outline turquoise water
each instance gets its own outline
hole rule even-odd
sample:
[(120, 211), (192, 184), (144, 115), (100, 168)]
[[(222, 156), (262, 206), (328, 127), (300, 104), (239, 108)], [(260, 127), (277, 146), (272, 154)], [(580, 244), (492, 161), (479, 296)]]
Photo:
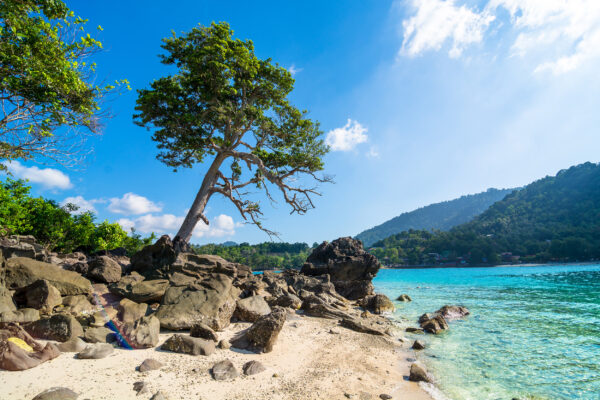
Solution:
[(417, 326), (416, 320), (421, 313), (434, 311), (446, 304), (464, 305), (471, 310), (471, 315), (462, 321), (451, 322), (449, 331), (439, 335), (418, 335), (429, 345), (418, 356), (435, 376), (437, 388), (448, 398), (454, 400), (488, 400), (520, 398), (536, 399), (600, 399), (600, 265), (550, 265), (529, 267), (464, 268), (396, 270), (380, 270), (374, 282), (376, 290), (394, 299), (403, 292), (409, 294), (414, 301), (407, 303), (396, 302), (395, 316), (403, 325)]

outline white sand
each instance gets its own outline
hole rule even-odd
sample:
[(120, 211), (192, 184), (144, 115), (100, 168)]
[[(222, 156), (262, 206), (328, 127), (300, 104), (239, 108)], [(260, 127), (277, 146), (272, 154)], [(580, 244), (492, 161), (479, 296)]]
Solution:
[[(348, 399), (378, 399), (381, 393), (392, 395), (394, 399), (425, 400), (432, 399), (416, 383), (406, 381), (413, 353), (397, 340), (359, 333), (337, 326), (336, 321), (297, 315), (289, 317), (271, 353), (261, 354), (219, 349), (211, 356), (191, 356), (152, 349), (131, 351), (118, 349), (111, 355), (102, 360), (79, 360), (74, 358), (74, 353), (64, 353), (59, 357), (30, 370), (18, 372), (0, 371), (0, 400), (29, 400), (46, 389), (56, 386), (68, 387), (81, 395), (79, 399), (101, 400), (148, 399), (158, 390), (166, 391), (170, 400), (187, 399), (221, 400), (268, 399)], [(230, 359), (240, 372), (240, 377), (230, 381), (214, 381), (209, 372), (213, 364), (224, 359)], [(244, 376), (241, 371), (244, 363), (251, 360), (259, 360), (268, 370), (253, 376)], [(161, 369), (144, 373), (137, 372), (136, 367), (147, 358), (153, 358), (165, 364)], [(250, 324), (234, 324), (219, 334), (219, 338), (228, 338)], [(151, 389), (148, 393), (137, 395), (132, 386), (137, 381), (148, 381)], [(172, 334), (164, 332), (159, 339), (161, 343)], [(328, 333), (332, 326), (339, 334)]]

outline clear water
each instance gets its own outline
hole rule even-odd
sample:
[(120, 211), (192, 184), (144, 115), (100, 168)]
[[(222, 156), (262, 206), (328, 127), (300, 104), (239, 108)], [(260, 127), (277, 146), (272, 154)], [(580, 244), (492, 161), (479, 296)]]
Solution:
[(395, 317), (405, 326), (417, 326), (416, 320), (422, 313), (434, 311), (446, 304), (464, 305), (470, 309), (471, 315), (464, 320), (450, 323), (450, 330), (440, 335), (417, 335), (427, 342), (428, 348), (418, 355), (436, 377), (436, 385), (446, 397), (453, 400), (568, 399), (600, 399), (600, 265), (550, 265), (529, 267), (464, 268), (396, 270), (380, 270), (374, 282), (377, 291), (386, 294), (392, 299), (403, 293), (409, 294), (414, 301), (407, 303), (396, 302)]

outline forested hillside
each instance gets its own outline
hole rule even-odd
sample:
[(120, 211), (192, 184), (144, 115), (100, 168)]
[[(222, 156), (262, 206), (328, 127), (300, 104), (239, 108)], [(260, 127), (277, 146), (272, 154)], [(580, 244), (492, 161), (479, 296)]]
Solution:
[(412, 229), (421, 230), (437, 230), (446, 231), (458, 225), (469, 221), (487, 209), (494, 203), (502, 199), (515, 189), (495, 189), (491, 188), (484, 192), (472, 195), (466, 195), (456, 199), (426, 206), (413, 211), (404, 213), (382, 224), (359, 233), (356, 238), (361, 240), (366, 248), (377, 241), (398, 233)]
[(600, 258), (600, 164), (586, 163), (559, 172), (556, 176), (543, 178), (507, 196), (472, 221), (454, 228), (447, 232), (408, 231), (389, 237), (374, 244), (374, 254), (393, 264), (496, 263), (503, 261), (519, 262), (569, 261), (580, 261)]

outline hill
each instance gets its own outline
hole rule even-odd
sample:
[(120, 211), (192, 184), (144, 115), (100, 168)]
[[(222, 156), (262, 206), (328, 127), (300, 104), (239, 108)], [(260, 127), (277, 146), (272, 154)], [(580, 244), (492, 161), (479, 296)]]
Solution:
[(494, 203), (502, 199), (516, 189), (495, 189), (491, 188), (484, 192), (471, 195), (466, 195), (456, 199), (433, 204), (400, 215), (379, 225), (358, 234), (356, 238), (362, 241), (365, 247), (369, 247), (377, 241), (398, 233), (412, 229), (421, 230), (437, 230), (446, 231), (458, 225), (469, 221), (487, 209)]
[(466, 264), (497, 263), (501, 261), (525, 261), (532, 262), (557, 261), (582, 261), (600, 258), (600, 165), (588, 162), (559, 172), (556, 176), (546, 177), (508, 195), (471, 221), (453, 228), (447, 232), (407, 231), (387, 238), (376, 243), (375, 255), (402, 263), (411, 264), (461, 263)]

